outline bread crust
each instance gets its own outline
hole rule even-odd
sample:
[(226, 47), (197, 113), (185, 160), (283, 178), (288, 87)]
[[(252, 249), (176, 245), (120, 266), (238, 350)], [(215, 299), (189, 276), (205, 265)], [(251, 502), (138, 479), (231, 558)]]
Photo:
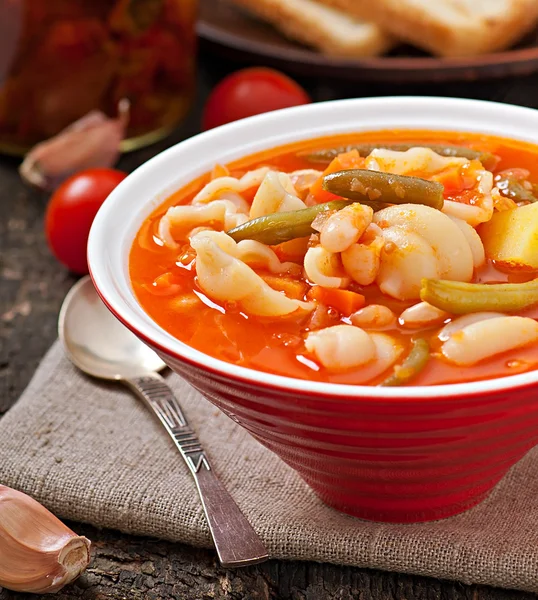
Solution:
[[(480, 9), (478, 0), (472, 8), (469, 0), (319, 0), (328, 5), (361, 18), (366, 17), (395, 36), (410, 43), (440, 56), (449, 57), (473, 56), (506, 49), (538, 25), (538, 0), (504, 0), (504, 6), (493, 15), (489, 15)], [(494, 3), (490, 0), (489, 5)]]
[[(314, 48), (326, 54), (344, 57), (375, 56), (384, 53), (394, 45), (394, 39), (377, 26), (340, 11), (336, 12), (333, 6), (327, 11), (327, 6), (320, 2), (312, 0), (227, 0), (232, 4), (270, 23), (289, 38)], [(322, 15), (335, 18), (320, 18), (320, 10)]]

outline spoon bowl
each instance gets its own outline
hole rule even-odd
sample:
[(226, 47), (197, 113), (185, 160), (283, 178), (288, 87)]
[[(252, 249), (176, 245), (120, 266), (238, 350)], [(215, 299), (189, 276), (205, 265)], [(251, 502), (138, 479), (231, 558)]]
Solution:
[(85, 277), (78, 281), (66, 296), (59, 315), (59, 336), (70, 359), (79, 369), (94, 377), (111, 380), (121, 380), (141, 376), (150, 372), (162, 371), (166, 366), (158, 355), (142, 342), (113, 316), (100, 299), (90, 278)]

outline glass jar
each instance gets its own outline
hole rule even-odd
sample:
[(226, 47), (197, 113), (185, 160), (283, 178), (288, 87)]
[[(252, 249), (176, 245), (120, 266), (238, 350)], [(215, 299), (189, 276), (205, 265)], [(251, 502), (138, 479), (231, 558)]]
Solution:
[(195, 24), (197, 0), (0, 0), (0, 151), (17, 154), (23, 153), (39, 141), (49, 138), (76, 120), (97, 108), (112, 117), (117, 114), (119, 102), (125, 97), (130, 101), (129, 125), (122, 149), (129, 150), (152, 142), (166, 135), (183, 118), (189, 107), (194, 93), (195, 51)]

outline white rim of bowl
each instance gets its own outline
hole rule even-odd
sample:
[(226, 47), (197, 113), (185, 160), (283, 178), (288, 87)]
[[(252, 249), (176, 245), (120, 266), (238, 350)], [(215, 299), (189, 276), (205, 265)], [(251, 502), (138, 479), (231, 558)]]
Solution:
[[(538, 110), (485, 101), (436, 97), (407, 97), (403, 96), (344, 100), (318, 103), (271, 112), (239, 121), (199, 134), (165, 150), (138, 168), (115, 189), (102, 206), (93, 223), (88, 244), (88, 259), (91, 276), (98, 292), (111, 311), (135, 333), (164, 352), (222, 376), (257, 385), (315, 395), (346, 397), (356, 400), (362, 396), (389, 400), (430, 399), (484, 394), (526, 386), (538, 382), (538, 370), (496, 379), (465, 383), (394, 388), (318, 382), (281, 376), (238, 366), (209, 356), (176, 339), (157, 324), (146, 314), (136, 299), (128, 276), (128, 254), (135, 236), (144, 219), (172, 193), (211, 169), (215, 162), (227, 163), (258, 152), (298, 141), (341, 133), (394, 129), (451, 131), (480, 133), (538, 144)], [(183, 166), (179, 177), (175, 171), (178, 164)], [(121, 223), (119, 237), (117, 223)]]

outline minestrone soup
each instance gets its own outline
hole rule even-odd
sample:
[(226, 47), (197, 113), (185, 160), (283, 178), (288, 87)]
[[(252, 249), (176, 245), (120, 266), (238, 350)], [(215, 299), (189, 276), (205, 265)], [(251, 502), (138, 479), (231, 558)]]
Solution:
[(210, 173), (175, 193), (143, 223), (130, 252), (130, 279), (141, 306), (159, 325), (186, 344), (216, 358), (245, 367), (296, 378), (339, 383), (394, 386), (447, 384), (503, 377), (538, 368), (538, 146), (477, 134), (402, 131), (350, 134), (308, 141), (274, 149), (227, 165), (216, 164)]

